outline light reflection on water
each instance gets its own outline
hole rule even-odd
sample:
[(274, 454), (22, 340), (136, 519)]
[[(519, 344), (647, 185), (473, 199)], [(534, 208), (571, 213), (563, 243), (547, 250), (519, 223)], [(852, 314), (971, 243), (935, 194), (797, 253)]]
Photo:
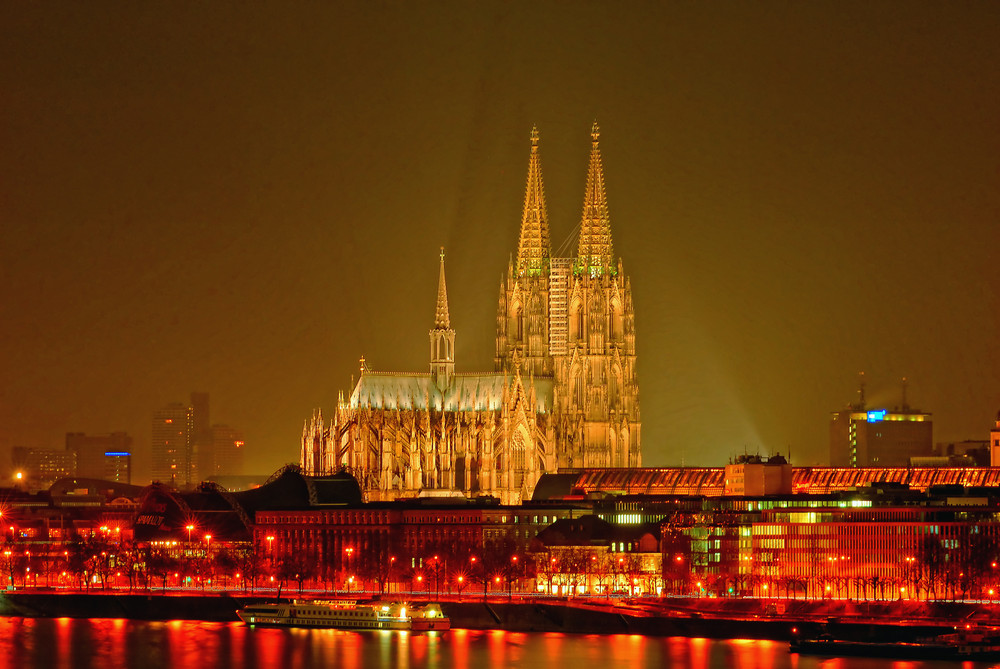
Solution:
[(0, 618), (0, 669), (19, 669), (29, 667), (116, 669), (144, 667), (251, 669), (330, 667), (341, 669), (452, 669), (564, 667), (568, 669), (600, 669), (638, 667), (693, 669), (745, 668), (750, 669), (918, 669), (962, 666), (966, 669), (988, 665), (860, 659), (818, 658), (789, 654), (784, 642), (747, 640), (714, 641), (706, 639), (675, 637), (665, 638), (634, 635), (576, 635), (451, 629), (447, 634), (411, 634), (403, 632), (352, 632), (325, 630), (250, 628), (240, 623), (219, 623), (184, 621), (150, 622), (115, 619), (44, 619)]

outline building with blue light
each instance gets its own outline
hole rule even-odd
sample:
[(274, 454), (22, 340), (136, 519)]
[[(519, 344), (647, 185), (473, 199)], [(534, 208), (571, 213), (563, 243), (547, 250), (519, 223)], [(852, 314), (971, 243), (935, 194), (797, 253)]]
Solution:
[(122, 483), (131, 483), (131, 453), (134, 439), (125, 432), (116, 432), (106, 435), (88, 435), (84, 433), (66, 433), (66, 450), (75, 454), (75, 468), (71, 475), (82, 478), (107, 480)]
[(912, 409), (904, 404), (903, 409), (870, 409), (858, 405), (833, 413), (830, 425), (830, 464), (834, 467), (893, 467), (908, 466), (912, 457), (925, 457), (933, 455), (933, 443), (931, 414)]

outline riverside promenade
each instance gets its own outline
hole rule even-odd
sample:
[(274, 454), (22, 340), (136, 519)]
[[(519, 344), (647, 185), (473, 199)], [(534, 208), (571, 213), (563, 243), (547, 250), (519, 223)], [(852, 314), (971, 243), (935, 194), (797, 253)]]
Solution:
[[(455, 627), (468, 629), (595, 634), (618, 634), (787, 640), (796, 635), (829, 631), (839, 638), (863, 640), (910, 641), (951, 631), (957, 626), (988, 623), (996, 619), (997, 610), (994, 604), (971, 603), (875, 602), (854, 602), (846, 600), (801, 600), (683, 598), (616, 600), (576, 598), (488, 598), (470, 596), (437, 599)], [(94, 618), (124, 618), (140, 620), (181, 620), (236, 621), (235, 611), (248, 603), (275, 601), (275, 597), (251, 596), (230, 593), (164, 594), (43, 593), (20, 591), (0, 594), (0, 616)], [(394, 595), (387, 598), (420, 601), (420, 597)], [(342, 599), (342, 592), (327, 597)], [(310, 598), (324, 598), (312, 593)]]

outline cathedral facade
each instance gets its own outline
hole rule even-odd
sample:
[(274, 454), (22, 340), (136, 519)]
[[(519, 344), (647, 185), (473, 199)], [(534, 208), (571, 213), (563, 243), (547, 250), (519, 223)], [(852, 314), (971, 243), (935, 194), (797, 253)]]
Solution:
[(334, 413), (327, 417), (317, 410), (303, 428), (300, 462), (305, 474), (325, 474), (345, 467), (355, 475), (369, 501), (434, 494), (491, 495), (510, 505), (529, 498), (540, 475), (566, 467), (641, 467), (639, 410), (633, 310), (630, 283), (614, 254), (597, 127), (595, 123), (576, 256), (553, 258), (536, 131), (532, 131), (527, 184), (517, 253), (501, 284), (498, 304), (495, 370), (487, 373), (455, 373), (455, 333), (450, 323), (443, 249), (441, 254), (434, 328), (430, 330), (430, 371), (422, 373), (373, 372), (362, 358), (360, 378), (348, 396), (341, 395)]

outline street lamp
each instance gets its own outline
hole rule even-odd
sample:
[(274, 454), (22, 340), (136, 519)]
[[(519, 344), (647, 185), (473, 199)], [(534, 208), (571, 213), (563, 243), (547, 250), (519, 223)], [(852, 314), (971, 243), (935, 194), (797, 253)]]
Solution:
[(439, 597), (440, 587), (440, 579), (441, 575), (440, 570), (440, 563), (438, 555), (434, 555), (432, 559), (434, 562), (435, 593), (435, 597)]
[(191, 534), (195, 527), (193, 524), (189, 524), (185, 526), (188, 534), (188, 543), (190, 544), (192, 539), (191, 538)]
[[(484, 602), (486, 601), (488, 588), (488, 580), (486, 576), (486, 566), (483, 562), (482, 569), (482, 575), (481, 577), (483, 585), (483, 596)], [(477, 561), (477, 557), (473, 555), (474, 556), (470, 556), (470, 577), (475, 581), (475, 568)]]
[[(343, 550), (347, 555), (347, 567), (346, 572), (351, 572), (351, 562), (354, 550), (354, 547), (347, 547)], [(348, 591), (350, 591), (350, 584), (353, 580), (353, 574), (348, 581)]]

